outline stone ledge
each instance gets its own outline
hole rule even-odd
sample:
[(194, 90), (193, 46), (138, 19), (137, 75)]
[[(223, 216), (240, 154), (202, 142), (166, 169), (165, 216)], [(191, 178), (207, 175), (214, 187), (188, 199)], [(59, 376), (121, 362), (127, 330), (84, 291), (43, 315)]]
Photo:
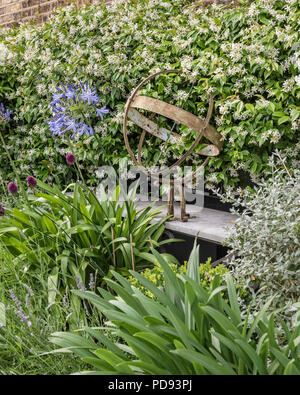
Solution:
[[(165, 224), (166, 229), (193, 237), (197, 237), (201, 239), (219, 244), (222, 244), (229, 233), (230, 228), (233, 227), (238, 216), (232, 214), (224, 211), (217, 210), (200, 207), (194, 205), (186, 204), (186, 210), (192, 217), (186, 222), (182, 222), (177, 220), (167, 221)], [(138, 210), (146, 207), (150, 202), (136, 202), (136, 207)], [(180, 203), (176, 202), (174, 206), (175, 208), (175, 217), (180, 217)], [(165, 208), (162, 213), (158, 215), (156, 220), (158, 220), (167, 214), (167, 209)], [(168, 204), (166, 202), (157, 202), (154, 207), (157, 207)]]

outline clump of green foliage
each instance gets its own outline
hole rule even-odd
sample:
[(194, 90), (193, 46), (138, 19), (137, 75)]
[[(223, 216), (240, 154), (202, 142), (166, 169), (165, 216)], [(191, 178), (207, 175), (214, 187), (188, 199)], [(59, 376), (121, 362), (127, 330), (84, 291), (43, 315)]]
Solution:
[[(70, 301), (75, 301), (74, 296), (66, 292), (54, 301), (55, 290), (51, 291), (47, 280), (48, 262), (41, 257), (39, 270), (34, 272), (14, 263), (11, 255), (1, 248), (0, 253), (0, 375), (66, 375), (77, 369), (85, 369), (87, 365), (78, 358), (67, 354), (63, 356), (49, 353), (53, 350), (53, 346), (45, 340), (54, 330), (62, 330), (79, 328), (87, 323), (85, 311), (78, 297), (76, 305)], [(94, 325), (99, 325), (97, 313), (89, 321)]]
[[(163, 268), (166, 286), (163, 291), (159, 289), (150, 281), (137, 272), (130, 272), (144, 287), (149, 287), (156, 299), (143, 294), (137, 287), (133, 287), (129, 281), (115, 272), (112, 273), (115, 279), (107, 279), (110, 288), (116, 292), (117, 296), (100, 290), (101, 296), (92, 292), (73, 291), (76, 295), (90, 302), (109, 322), (108, 329), (120, 339), (112, 343), (104, 334), (105, 326), (98, 328), (85, 327), (81, 332), (57, 332), (52, 334), (50, 340), (59, 347), (59, 351), (63, 353), (72, 351), (90, 366), (88, 374), (134, 374), (197, 375), (201, 374), (224, 375), (267, 375), (300, 374), (299, 348), (300, 322), (300, 303), (295, 305), (295, 326), (291, 332), (282, 321), (278, 326), (274, 324), (277, 311), (267, 316), (266, 312), (271, 301), (267, 301), (250, 323), (248, 319), (251, 309), (250, 304), (246, 317), (242, 316), (236, 291), (232, 277), (227, 273), (223, 285), (219, 276), (214, 277), (210, 291), (201, 285), (199, 270), (199, 250), (194, 248), (187, 267), (187, 274), (177, 277), (157, 251), (152, 252)], [(284, 344), (277, 344), (278, 335), (285, 338)]]
[[(18, 266), (25, 267), (34, 272), (40, 269), (40, 259), (47, 261), (48, 272), (44, 274), (50, 277), (53, 290), (68, 289), (78, 286), (78, 281), (82, 282), (83, 286), (88, 287), (89, 275), (100, 278), (107, 274), (112, 267), (124, 275), (132, 268), (144, 268), (146, 264), (155, 260), (149, 250), (154, 246), (158, 247), (164, 242), (160, 240), (167, 217), (160, 218), (157, 222), (152, 220), (160, 213), (160, 208), (153, 209), (154, 201), (146, 209), (138, 210), (133, 200), (128, 199), (124, 202), (119, 202), (119, 186), (112, 196), (102, 194), (102, 200), (86, 187), (79, 184), (70, 185), (68, 190), (63, 192), (57, 187), (52, 187), (39, 181), (34, 194), (28, 194), (30, 203), (11, 208), (6, 207), (4, 215), (0, 217), (0, 250), (4, 248)], [(169, 254), (164, 254), (165, 258), (171, 263), (176, 259)]]
[[(206, 288), (210, 288), (210, 286), (215, 276), (219, 276), (224, 279), (225, 274), (230, 271), (225, 266), (221, 264), (215, 267), (211, 267), (211, 257), (207, 261), (207, 262), (199, 265), (199, 272), (201, 285)], [(164, 271), (162, 266), (156, 261), (154, 264), (153, 268), (148, 268), (144, 270), (141, 274), (147, 279), (152, 282), (155, 286), (161, 288), (165, 288), (165, 284)], [(131, 284), (139, 289), (148, 296), (153, 298), (154, 296), (152, 292), (147, 288), (145, 288), (134, 276), (129, 276), (128, 280), (129, 280)], [(187, 261), (185, 261), (183, 265), (169, 264), (170, 269), (178, 276), (186, 274), (187, 270)]]

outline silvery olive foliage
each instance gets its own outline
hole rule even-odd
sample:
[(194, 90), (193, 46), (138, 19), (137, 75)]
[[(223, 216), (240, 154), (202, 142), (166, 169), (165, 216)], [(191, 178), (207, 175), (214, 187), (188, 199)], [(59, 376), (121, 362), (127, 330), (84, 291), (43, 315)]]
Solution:
[[(146, 77), (155, 71), (173, 68), (181, 71), (181, 75), (160, 77), (145, 88), (148, 96), (157, 97), (204, 118), (208, 107), (208, 93), (212, 91), (215, 103), (211, 122), (225, 139), (221, 155), (211, 159), (207, 167), (206, 179), (209, 185), (222, 182), (226, 186), (245, 188), (246, 180), (256, 182), (269, 171), (268, 159), (274, 149), (299, 149), (297, 134), (300, 113), (297, 104), (300, 95), (299, 58), (299, 2), (295, 0), (258, 0), (246, 2), (235, 8), (227, 9), (219, 5), (204, 8), (196, 0), (116, 0), (110, 6), (102, 3), (88, 5), (79, 10), (73, 5), (57, 10), (48, 22), (40, 26), (21, 25), (18, 29), (0, 31), (0, 73), (10, 82), (0, 89), (4, 104), (14, 110), (15, 120), (5, 131), (10, 150), (23, 175), (28, 171), (43, 181), (64, 183), (74, 176), (71, 168), (66, 168), (64, 157), (68, 148), (68, 138), (52, 137), (47, 123), (51, 117), (51, 98), (58, 85), (87, 83), (94, 88), (103, 101), (98, 105), (107, 105), (111, 111), (104, 121), (92, 125), (100, 140), (84, 135), (73, 143), (78, 161), (89, 185), (97, 183), (99, 175), (99, 166), (106, 164), (118, 165), (121, 157), (127, 156), (122, 135), (122, 122), (124, 105), (131, 91)], [(177, 124), (174, 131), (183, 136), (184, 146), (174, 151), (170, 144), (159, 158), (159, 164), (164, 166), (164, 161), (175, 159), (191, 145), (195, 137), (193, 131)], [(148, 159), (159, 155), (159, 142), (150, 141), (143, 149), (143, 158)], [(1, 175), (10, 175), (1, 151)], [(139, 135), (134, 132), (130, 135), (130, 142), (136, 150)], [(194, 154), (191, 159), (193, 164), (202, 163), (202, 157)], [(300, 162), (292, 156), (289, 166), (296, 167)]]
[[(240, 216), (227, 241), (229, 246), (238, 252), (238, 256), (232, 262), (234, 275), (240, 283), (248, 288), (254, 296), (253, 303), (258, 310), (268, 297), (274, 297), (272, 307), (284, 309), (280, 313), (287, 318), (292, 315), (292, 305), (300, 298), (300, 168), (289, 172), (285, 165), (285, 160), (278, 151), (273, 157), (272, 163), (273, 171), (270, 179), (259, 184), (251, 198), (238, 199), (231, 194), (231, 201), (235, 200), (235, 205), (244, 206), (245, 210)], [(229, 200), (228, 194), (225, 200)]]

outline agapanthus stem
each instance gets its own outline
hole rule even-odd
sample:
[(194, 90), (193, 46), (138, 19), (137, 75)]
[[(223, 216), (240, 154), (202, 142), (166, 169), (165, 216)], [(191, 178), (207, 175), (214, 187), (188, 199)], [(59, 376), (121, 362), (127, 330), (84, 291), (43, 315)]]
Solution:
[(20, 178), (17, 170), (15, 166), (11, 156), (6, 146), (6, 144), (2, 133), (3, 129), (1, 127), (0, 129), (0, 136), (1, 142), (4, 148), (9, 160), (14, 173), (17, 179), (19, 184), (24, 198), (27, 204), (30, 204), (29, 201), (26, 191)]

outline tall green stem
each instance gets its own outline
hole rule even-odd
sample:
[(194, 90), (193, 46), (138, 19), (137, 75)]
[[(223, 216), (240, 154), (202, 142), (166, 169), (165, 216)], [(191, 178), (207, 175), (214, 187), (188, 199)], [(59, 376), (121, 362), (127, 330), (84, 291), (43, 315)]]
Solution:
[[(85, 184), (86, 186), (85, 181), (80, 168), (78, 164), (77, 163), (77, 159), (76, 159), (75, 160), (75, 164), (78, 171), (81, 179), (83, 183), (84, 186)], [(74, 150), (72, 146), (72, 145), (68, 139), (68, 142), (70, 149), (72, 153), (75, 157), (76, 158), (76, 154), (75, 156)]]
[(4, 148), (10, 162), (12, 168), (20, 186), (23, 196), (27, 204), (30, 204), (28, 198), (26, 191), (20, 178), (18, 172), (16, 168), (9, 152), (6, 146), (2, 131), (4, 129), (0, 128), (0, 136), (1, 142)]

